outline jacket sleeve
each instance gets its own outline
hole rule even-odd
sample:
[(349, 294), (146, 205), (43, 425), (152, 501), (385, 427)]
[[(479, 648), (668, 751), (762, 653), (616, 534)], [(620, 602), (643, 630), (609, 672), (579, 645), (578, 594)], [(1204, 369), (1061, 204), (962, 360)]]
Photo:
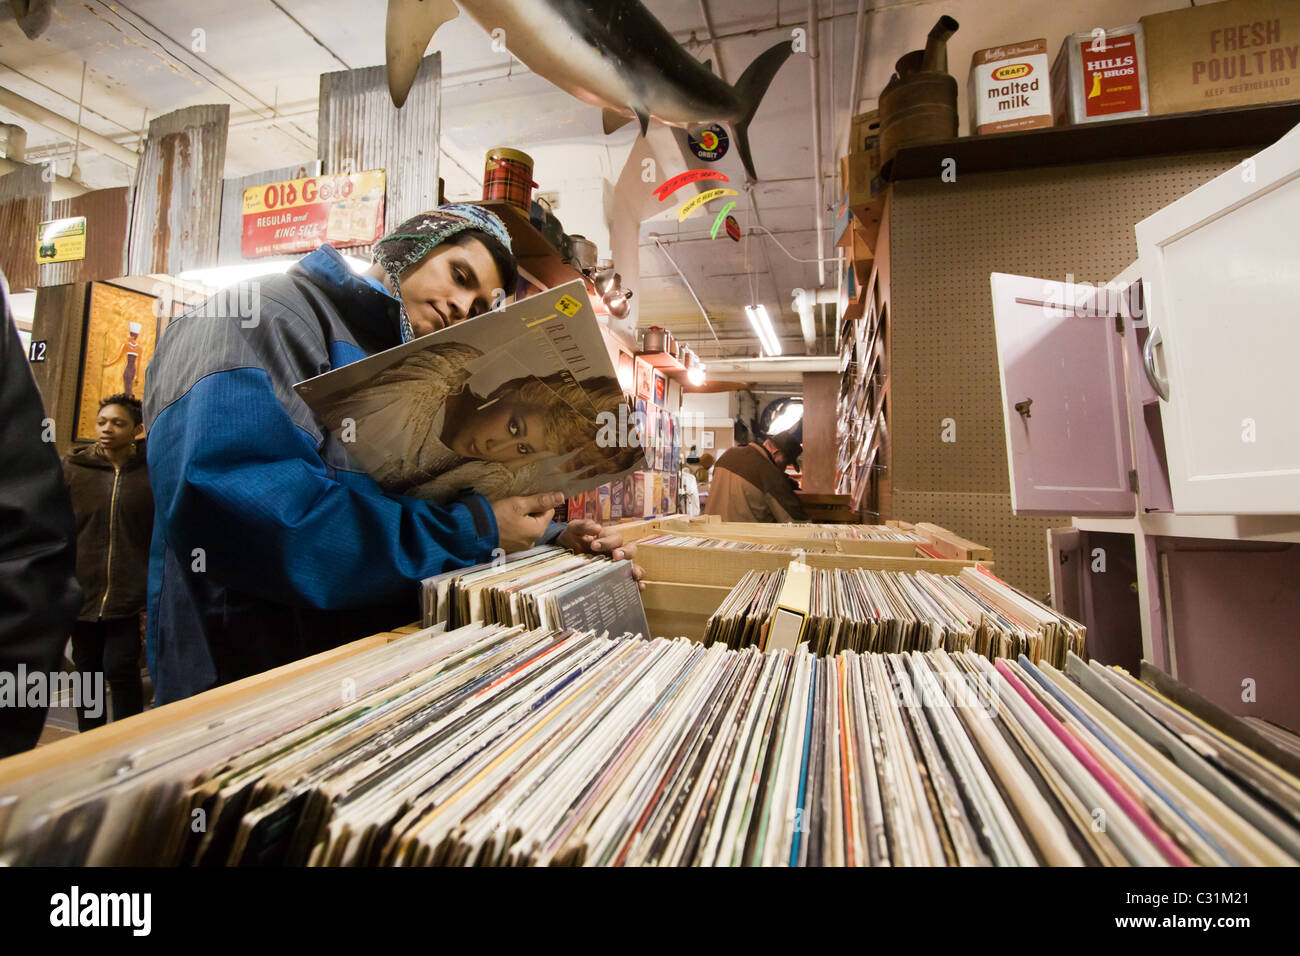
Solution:
[(259, 324), (249, 329), (235, 317), (187, 314), (168, 329), (147, 374), (146, 419), (149, 426), (148, 460), (157, 514), (166, 544), (190, 573), (207, 573), (225, 586), (283, 604), (326, 609), (370, 606), (409, 597), (413, 581), (447, 570), (489, 560), (498, 540), (495, 519), (488, 501), (474, 494), (446, 507), (383, 492), (369, 475), (328, 465), (321, 452), (328, 438), (291, 386), (331, 367), (331, 349), (318, 322), (264, 291)]
[[(0, 275), (3, 327), (0, 331), (0, 443), (6, 458), (0, 482), (0, 671), (16, 682), (18, 669), (47, 674), (57, 670), (62, 651), (82, 599), (75, 575), (75, 524), (60, 461), (43, 421), (46, 413), (8, 310), (7, 287)], [(0, 757), (34, 747), (45, 721), (46, 707), (16, 707), (13, 700), (0, 703)]]

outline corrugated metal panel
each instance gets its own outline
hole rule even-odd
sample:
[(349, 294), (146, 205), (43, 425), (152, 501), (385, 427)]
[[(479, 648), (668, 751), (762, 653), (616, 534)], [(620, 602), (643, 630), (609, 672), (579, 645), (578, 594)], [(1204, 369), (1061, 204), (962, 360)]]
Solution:
[(166, 273), (171, 275), (189, 269), (214, 266), (217, 258), (222, 180), (230, 106), (225, 104), (188, 107), (152, 120), (137, 171), (135, 201), (132, 209), (128, 274)]
[(86, 257), (81, 260), (40, 264), (39, 287), (111, 279), (125, 274), (126, 268), (131, 192), (131, 187), (118, 187), (89, 192), (79, 196), (52, 202), (49, 219), (85, 216), (87, 220)]
[(256, 173), (240, 178), (224, 179), (222, 191), (218, 265), (228, 265), (252, 262), (270, 262), (301, 258), (298, 256), (269, 256), (253, 260), (245, 259), (242, 254), (242, 199), (244, 191), (251, 187), (282, 181), (298, 179), (318, 175), (321, 170), (321, 160), (314, 160), (307, 163)]
[[(401, 111), (393, 107), (383, 66), (321, 74), (318, 121), (318, 147), (325, 174), (381, 168), (386, 170), (385, 229), (390, 230), (411, 216), (437, 206), (438, 190), (441, 71), (440, 54), (435, 53), (423, 59), (407, 101)], [(369, 246), (358, 248), (354, 254), (368, 255)]]
[(43, 178), (44, 166), (34, 164), (14, 171), (0, 178), (0, 234), (3, 238), (0, 248), (0, 265), (12, 290), (35, 289), (38, 279), (38, 265), (36, 259), (36, 240), (38, 224), (50, 218), (51, 184)]

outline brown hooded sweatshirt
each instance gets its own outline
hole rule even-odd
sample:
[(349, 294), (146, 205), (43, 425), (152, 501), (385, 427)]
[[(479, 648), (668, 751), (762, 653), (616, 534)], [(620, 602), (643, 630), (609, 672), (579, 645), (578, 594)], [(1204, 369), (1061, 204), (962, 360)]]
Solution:
[(148, 564), (154, 509), (145, 455), (145, 442), (137, 441), (134, 453), (120, 468), (114, 466), (97, 444), (79, 446), (63, 458), (63, 470), (76, 518), (77, 532), (76, 576), (85, 596), (77, 619), (81, 621), (110, 620), (132, 616), (144, 610), (146, 603)]

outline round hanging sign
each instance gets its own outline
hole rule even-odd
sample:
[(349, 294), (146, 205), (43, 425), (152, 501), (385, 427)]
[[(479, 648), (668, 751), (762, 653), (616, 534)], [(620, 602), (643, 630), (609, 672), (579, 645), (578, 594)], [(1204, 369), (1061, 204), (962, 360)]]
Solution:
[(735, 217), (731, 216), (726, 216), (724, 227), (728, 236), (733, 240), (739, 242), (741, 238), (741, 228)]
[(724, 128), (716, 124), (712, 124), (703, 128), (698, 134), (688, 134), (689, 146), (694, 155), (700, 160), (708, 162), (716, 162), (726, 155), (729, 148), (729, 137)]

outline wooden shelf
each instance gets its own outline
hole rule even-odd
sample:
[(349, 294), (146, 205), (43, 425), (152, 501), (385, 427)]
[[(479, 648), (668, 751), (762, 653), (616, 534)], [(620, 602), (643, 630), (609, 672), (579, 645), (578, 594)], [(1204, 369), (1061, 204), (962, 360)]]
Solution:
[(1202, 111), (962, 138), (900, 149), (883, 174), (892, 181), (939, 177), (946, 159), (955, 160), (957, 174), (999, 171), (1264, 146), (1274, 142), (1300, 122), (1300, 100), (1256, 106)]
[(685, 366), (676, 358), (666, 351), (655, 351), (653, 352), (638, 352), (637, 357), (642, 359), (655, 368), (664, 372), (675, 371), (685, 371)]
[(494, 212), (503, 222), (510, 236), (512, 248), (519, 266), (545, 285), (551, 288), (582, 277), (581, 273), (565, 261), (559, 251), (533, 226), (526, 213), (518, 207), (503, 201), (485, 201), (473, 203)]
[(658, 371), (686, 386), (690, 386), (686, 376), (687, 372), (685, 365), (669, 353), (661, 351), (636, 353), (636, 357), (645, 361)]

